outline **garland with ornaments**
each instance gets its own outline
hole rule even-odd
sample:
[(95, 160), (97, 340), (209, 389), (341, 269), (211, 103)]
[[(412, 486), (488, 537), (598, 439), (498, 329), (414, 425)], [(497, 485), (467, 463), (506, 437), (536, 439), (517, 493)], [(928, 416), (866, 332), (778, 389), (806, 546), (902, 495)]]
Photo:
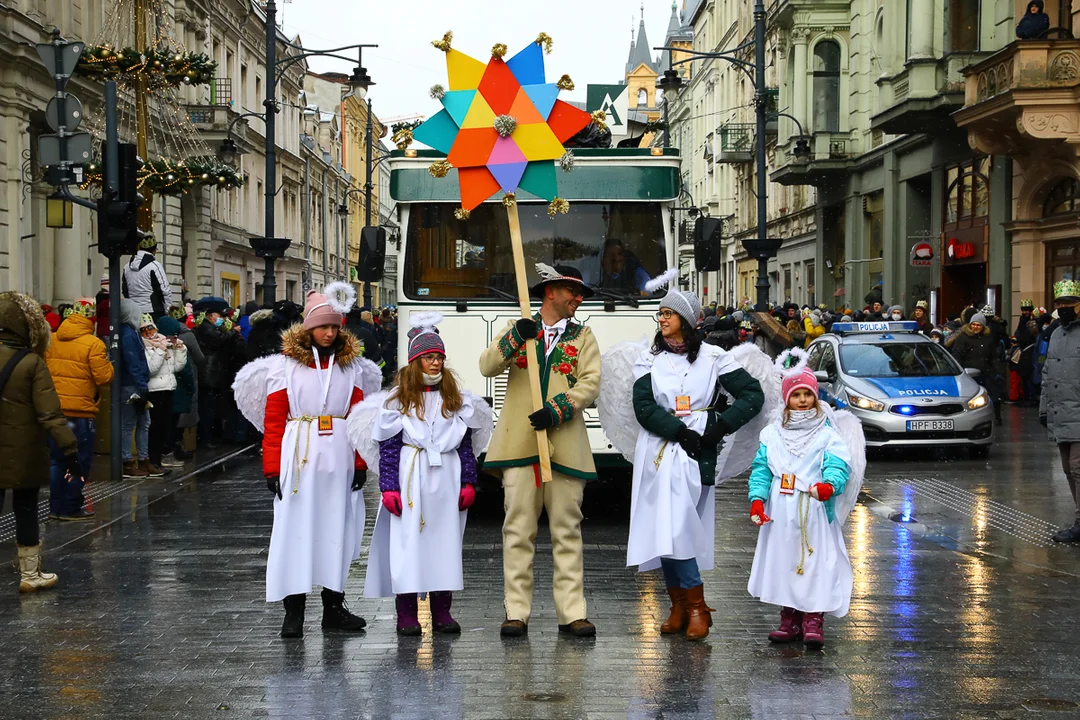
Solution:
[(183, 85), (207, 85), (214, 79), (218, 64), (204, 53), (188, 52), (176, 53), (160, 49), (141, 52), (131, 46), (116, 50), (109, 45), (86, 46), (75, 71), (100, 81), (115, 79), (122, 76), (146, 78), (149, 88), (176, 87)]
[[(235, 168), (212, 156), (176, 161), (165, 158), (158, 158), (147, 161), (139, 173), (139, 187), (161, 195), (181, 195), (205, 185), (230, 190), (244, 185), (246, 180)], [(101, 167), (93, 163), (87, 166), (83, 188), (102, 184)]]

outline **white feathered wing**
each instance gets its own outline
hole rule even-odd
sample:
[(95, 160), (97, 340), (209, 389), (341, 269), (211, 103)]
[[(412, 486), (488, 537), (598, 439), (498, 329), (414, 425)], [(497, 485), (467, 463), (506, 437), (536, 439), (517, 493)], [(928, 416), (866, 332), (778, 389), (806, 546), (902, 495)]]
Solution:
[[(756, 416), (734, 433), (727, 437), (718, 457), (716, 483), (719, 484), (725, 480), (739, 475), (749, 469), (760, 445), (759, 437), (761, 432), (768, 423), (779, 411), (782, 401), (780, 395), (780, 384), (773, 365), (773, 360), (755, 345), (750, 343), (744, 343), (733, 348), (730, 353), (734, 358), (761, 386), (764, 396), (764, 403), (762, 409)], [(728, 395), (729, 403), (735, 399)]]
[(264, 432), (265, 408), (267, 398), (269, 394), (267, 387), (267, 378), (270, 372), (275, 366), (287, 362), (283, 355), (272, 355), (251, 361), (242, 367), (235, 378), (232, 388), (236, 405), (243, 415), (260, 433)]
[(641, 429), (633, 407), (633, 367), (638, 359), (649, 346), (646, 340), (628, 341), (617, 344), (602, 355), (601, 387), (597, 402), (601, 426), (610, 442), (629, 462), (633, 463), (638, 435)]
[(864, 482), (867, 464), (866, 457), (866, 445), (864, 433), (860, 420), (849, 411), (829, 409), (834, 426), (844, 441), (850, 454), (849, 477), (844, 490), (835, 500), (834, 510), (838, 520), (843, 523), (854, 507), (857, 501)]

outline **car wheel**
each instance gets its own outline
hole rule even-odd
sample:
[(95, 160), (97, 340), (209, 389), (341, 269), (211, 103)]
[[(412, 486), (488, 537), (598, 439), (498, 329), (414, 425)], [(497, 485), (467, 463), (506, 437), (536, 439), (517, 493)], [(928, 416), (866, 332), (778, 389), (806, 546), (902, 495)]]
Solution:
[(984, 459), (990, 456), (990, 445), (982, 445), (978, 446), (972, 446), (968, 448), (969, 455), (971, 459)]

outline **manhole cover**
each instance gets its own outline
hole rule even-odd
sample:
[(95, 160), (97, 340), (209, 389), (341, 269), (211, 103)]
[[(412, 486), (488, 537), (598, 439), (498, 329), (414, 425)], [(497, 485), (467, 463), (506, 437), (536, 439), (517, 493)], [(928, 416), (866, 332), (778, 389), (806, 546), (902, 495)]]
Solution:
[(524, 700), (536, 702), (560, 702), (566, 700), (567, 698), (566, 694), (552, 692), (554, 693), (531, 693), (521, 696)]
[(1041, 710), (1060, 711), (1071, 710), (1080, 707), (1080, 703), (1066, 700), (1051, 698), (1036, 698), (1023, 701), (1022, 705), (1029, 710)]

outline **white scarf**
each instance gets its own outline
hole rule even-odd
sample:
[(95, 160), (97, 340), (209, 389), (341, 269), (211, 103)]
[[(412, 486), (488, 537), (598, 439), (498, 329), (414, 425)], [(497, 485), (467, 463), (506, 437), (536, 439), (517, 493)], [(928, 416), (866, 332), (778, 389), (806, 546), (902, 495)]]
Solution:
[(443, 376), (441, 371), (438, 375), (430, 375), (426, 373), (422, 373), (422, 381), (424, 385), (429, 387), (437, 385), (441, 382)]
[(813, 442), (818, 431), (827, 419), (826, 413), (819, 409), (802, 410), (789, 410), (789, 420), (787, 424), (783, 424), (783, 414), (779, 420), (779, 432), (787, 450), (797, 457), (803, 457)]

